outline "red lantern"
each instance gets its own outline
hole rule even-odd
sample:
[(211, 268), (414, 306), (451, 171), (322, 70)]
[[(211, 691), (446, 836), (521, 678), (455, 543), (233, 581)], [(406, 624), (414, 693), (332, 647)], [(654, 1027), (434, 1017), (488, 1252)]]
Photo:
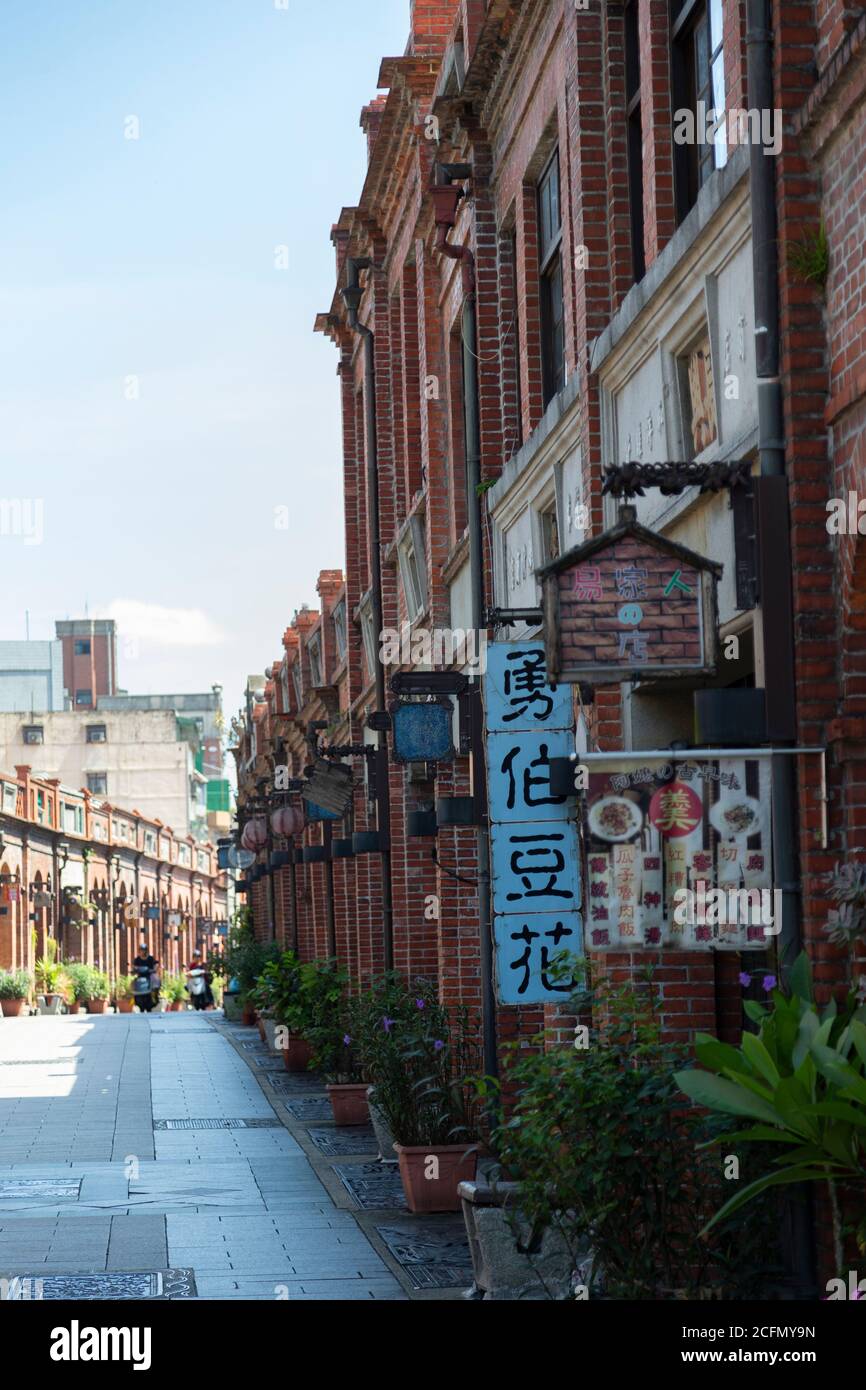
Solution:
[(271, 828), (274, 834), (281, 837), (290, 838), (301, 833), (304, 828), (304, 821), (302, 813), (294, 807), (282, 807), (274, 811), (271, 816)]
[(244, 849), (256, 853), (264, 847), (267, 841), (267, 825), (264, 819), (248, 821), (244, 828), (241, 838), (241, 844)]

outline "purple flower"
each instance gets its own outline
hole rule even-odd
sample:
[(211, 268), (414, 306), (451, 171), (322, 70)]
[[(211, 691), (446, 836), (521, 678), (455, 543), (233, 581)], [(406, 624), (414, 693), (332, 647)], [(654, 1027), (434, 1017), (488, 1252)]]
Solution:
[(419, 997), (416, 1001), (416, 1005), (419, 1010), (423, 1010), (426, 1006), (425, 1000)]
[(443, 1049), (445, 1045), (443, 1041), (437, 1039), (434, 1043), (434, 1050), (438, 1052)]
[(352, 1042), (351, 1036), (349, 1034), (345, 1034), (343, 1039), (344, 1045), (348, 1047)]
[(766, 975), (762, 982), (762, 987), (766, 993), (768, 993), (777, 986), (777, 978), (773, 975)]
[(743, 972), (739, 976), (739, 982), (743, 988), (748, 988), (751, 983), (751, 977), (749, 973)]
[(383, 1017), (382, 1024), (383, 1027), (386, 1032), (390, 1032), (390, 1031), (393, 1026), (394, 1020), (387, 1017)]

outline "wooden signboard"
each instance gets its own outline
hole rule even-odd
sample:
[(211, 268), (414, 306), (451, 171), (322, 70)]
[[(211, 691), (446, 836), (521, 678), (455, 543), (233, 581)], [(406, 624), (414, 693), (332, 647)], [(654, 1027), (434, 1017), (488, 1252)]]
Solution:
[(626, 680), (705, 675), (714, 673), (718, 645), (716, 588), (723, 567), (639, 525), (633, 507), (622, 507), (616, 527), (574, 549), (539, 571), (544, 593), (544, 625), (547, 672), (551, 681), (570, 683), (611, 683)]

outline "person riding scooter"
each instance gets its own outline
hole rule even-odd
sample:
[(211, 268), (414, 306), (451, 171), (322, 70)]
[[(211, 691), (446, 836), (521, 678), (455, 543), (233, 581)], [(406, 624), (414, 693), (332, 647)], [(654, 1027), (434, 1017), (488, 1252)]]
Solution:
[(142, 943), (139, 953), (133, 961), (133, 997), (140, 1010), (147, 1013), (151, 1012), (154, 1006), (154, 995), (153, 978), (158, 964), (154, 956), (147, 952), (146, 944)]
[(214, 998), (211, 986), (212, 977), (203, 960), (200, 951), (195, 951), (187, 972), (188, 983), (187, 987), (194, 1009), (199, 1011), (214, 1007)]

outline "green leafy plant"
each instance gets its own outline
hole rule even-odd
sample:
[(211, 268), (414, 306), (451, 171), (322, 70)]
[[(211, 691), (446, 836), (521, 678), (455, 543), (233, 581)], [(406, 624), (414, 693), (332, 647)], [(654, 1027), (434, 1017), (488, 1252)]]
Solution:
[(92, 997), (90, 991), (90, 983), (91, 967), (83, 963), (77, 962), (72, 962), (65, 965), (65, 973), (69, 982), (74, 1002), (81, 1003)]
[(134, 998), (133, 987), (133, 977), (130, 975), (120, 975), (116, 978), (115, 985), (115, 997), (119, 1000), (130, 1000)]
[(110, 994), (109, 976), (104, 972), (89, 967), (88, 984), (89, 991), (87, 998), (95, 1000), (109, 999)]
[(397, 1142), (405, 1146), (445, 1146), (465, 1142), (470, 1146), (478, 1136), (477, 1108), (479, 1099), (474, 1077), (480, 1062), (478, 1025), (464, 1006), (450, 1011), (440, 1002), (430, 986), (410, 995), (399, 1018), (393, 1021), (396, 1049), (394, 1061), (375, 1083), (377, 1106), (381, 1109)]
[(180, 974), (167, 974), (162, 981), (161, 992), (169, 1003), (175, 1003), (183, 1002), (187, 999), (186, 982), (185, 977)]
[(676, 1081), (693, 1101), (714, 1111), (749, 1121), (748, 1127), (722, 1136), (726, 1143), (769, 1144), (784, 1149), (763, 1171), (722, 1206), (708, 1226), (708, 1230), (770, 1188), (809, 1182), (826, 1183), (832, 1212), (835, 1258), (840, 1272), (843, 1265), (844, 1230), (839, 1199), (840, 1184), (849, 1189), (857, 1209), (856, 1234), (860, 1250), (866, 1252), (866, 1010), (852, 989), (841, 1008), (833, 1000), (821, 1011), (814, 1000), (809, 960), (804, 952), (791, 968), (788, 994), (768, 980), (769, 1008), (750, 1000), (743, 1005), (759, 1032), (745, 1034), (739, 1048), (699, 1034), (694, 1051), (702, 1068), (678, 1073)]
[(56, 961), (56, 943), (52, 941), (49, 945), (55, 947), (52, 952), (49, 948), (46, 955), (36, 960), (34, 968), (36, 991), (44, 995), (59, 993), (59, 988), (63, 975), (63, 966)]
[(587, 1020), (586, 1046), (544, 1050), (542, 1037), (530, 1049), (513, 1047), (501, 1083), (479, 1082), (483, 1095), (498, 1101), (498, 1116), (489, 1140), (498, 1160), (498, 1175), (518, 1183), (510, 1218), (515, 1232), (530, 1230), (524, 1253), (536, 1252), (548, 1229), (566, 1243), (576, 1267), (586, 1260), (585, 1282), (614, 1299), (755, 1297), (773, 1267), (772, 1213), (763, 1212), (760, 1221), (733, 1220), (710, 1241), (701, 1238), (702, 1227), (721, 1195), (725, 1178), (716, 1157), (694, 1147), (718, 1132), (716, 1120), (684, 1107), (674, 1076), (687, 1051), (662, 1038), (658, 992), (648, 971), (630, 983), (586, 979), (570, 1003), (576, 1017)]
[(348, 994), (348, 977), (335, 960), (320, 960), (302, 964), (299, 971), (299, 986), (289, 1003), (286, 1012), (286, 1022), (290, 1032), (298, 1034), (307, 1040), (311, 1048), (310, 1069), (324, 1074), (329, 1084), (352, 1084), (362, 1081), (362, 1072), (353, 1032), (353, 1013)]
[(20, 969), (0, 972), (0, 999), (13, 1000), (22, 1000), (27, 998), (31, 991), (33, 983), (31, 976), (27, 971)]
[(281, 953), (278, 943), (262, 943), (257, 941), (254, 934), (251, 915), (248, 909), (241, 909), (236, 914), (222, 954), (210, 961), (212, 972), (228, 979), (237, 978), (241, 1003), (251, 1004), (250, 998), (267, 963), (277, 958)]
[(830, 267), (830, 249), (825, 225), (822, 221), (817, 231), (810, 232), (798, 241), (791, 245), (789, 253), (789, 265), (796, 278), (807, 283), (813, 283), (823, 290), (828, 279)]
[(286, 950), (276, 959), (267, 962), (250, 996), (250, 1001), (259, 1013), (271, 1016), (280, 1024), (286, 1024), (294, 1006), (297, 1002), (301, 984), (301, 968), (299, 960), (293, 951)]

